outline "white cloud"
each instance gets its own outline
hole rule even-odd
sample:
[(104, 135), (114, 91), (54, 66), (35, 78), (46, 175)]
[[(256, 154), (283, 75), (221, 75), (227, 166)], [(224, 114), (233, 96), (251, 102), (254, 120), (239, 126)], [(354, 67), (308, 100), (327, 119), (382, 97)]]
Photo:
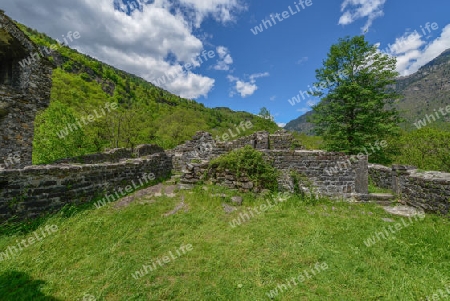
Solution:
[(235, 86), (229, 96), (233, 96), (236, 92), (240, 94), (242, 98), (244, 98), (248, 96), (255, 94), (253, 93), (259, 88), (256, 84), (256, 79), (269, 76), (269, 75), (268, 71), (264, 73), (258, 73), (248, 76), (249, 80), (245, 81), (231, 75), (226, 76), (230, 82), (235, 82)]
[[(60, 38), (69, 31), (78, 31), (81, 37), (68, 45), (78, 50), (111, 65), (142, 77), (149, 81), (160, 78), (169, 73), (179, 72), (183, 65), (203, 52), (206, 42), (192, 32), (194, 27), (199, 27), (205, 18), (210, 17), (222, 23), (233, 21), (234, 12), (244, 9), (239, 0), (213, 0), (209, 1), (197, 0), (156, 0), (152, 1), (134, 0), (136, 5), (127, 7), (117, 0), (102, 0), (92, 1), (80, 0), (66, 1), (40, 0), (38, 6), (31, 0), (17, 0), (13, 1), (3, 1), (2, 8), (11, 17), (54, 38)], [(168, 80), (160, 86), (183, 97), (194, 98), (207, 95), (214, 85), (214, 79), (187, 71), (173, 80)]]
[(224, 71), (228, 71), (230, 68), (230, 66), (233, 62), (233, 60), (227, 48), (223, 46), (218, 46), (216, 50), (219, 56), (219, 58), (216, 64), (213, 68), (216, 70)]
[(367, 31), (370, 27), (375, 19), (384, 15), (383, 8), (386, 0), (344, 0), (341, 6), (341, 10), (343, 13), (339, 20), (338, 24), (343, 25), (347, 25), (352, 23), (359, 19), (367, 17), (367, 21), (362, 28), (363, 32)]
[(232, 22), (236, 21), (235, 20), (234, 14), (241, 11), (246, 10), (246, 6), (239, 0), (179, 0), (180, 4), (186, 7), (190, 8), (190, 13), (195, 21), (194, 26), (198, 28), (203, 21), (207, 16), (212, 16), (216, 20), (222, 23)]
[(417, 71), (421, 67), (440, 55), (441, 53), (450, 48), (450, 23), (442, 31), (441, 36), (428, 43), (422, 39), (423, 37), (416, 31), (411, 33), (409, 32), (405, 33), (402, 37), (397, 38), (395, 42), (383, 51), (384, 52), (397, 58), (397, 71), (404, 76), (409, 75)]
[(284, 128), (286, 125), (286, 123), (277, 123), (278, 126), (282, 128)]
[(421, 39), (422, 36), (416, 31), (411, 33), (406, 33), (401, 37), (396, 39), (394, 43), (394, 44), (388, 46), (387, 52), (392, 55), (397, 55), (408, 52), (412, 50), (415, 50), (422, 46), (425, 42)]
[(301, 108), (297, 109), (298, 112), (302, 112), (305, 113), (311, 110), (311, 108)]
[(275, 95), (274, 95), (270, 97), (271, 102), (272, 101), (276, 100), (277, 96)]
[(309, 60), (309, 58), (307, 57), (303, 57), (297, 61), (297, 64), (300, 65), (305, 62)]

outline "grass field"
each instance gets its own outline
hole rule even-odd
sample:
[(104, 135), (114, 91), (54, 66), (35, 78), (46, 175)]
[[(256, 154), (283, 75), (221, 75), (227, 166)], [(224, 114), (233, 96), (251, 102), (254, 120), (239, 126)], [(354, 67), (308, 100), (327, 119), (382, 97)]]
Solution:
[[(174, 197), (161, 196), (148, 203), (133, 202), (127, 207), (116, 208), (115, 202), (96, 210), (94, 206), (68, 214), (58, 214), (25, 231), (2, 229), (0, 237), (0, 300), (12, 301), (31, 300), (268, 300), (424, 300), (440, 290), (440, 300), (445, 300), (444, 289), (450, 285), (450, 235), (448, 219), (428, 214), (422, 219), (409, 219), (390, 215), (376, 205), (335, 202), (324, 200), (315, 201), (293, 196), (281, 198), (277, 196), (256, 197), (251, 194), (242, 194), (245, 203), (235, 211), (226, 214), (222, 204), (228, 200), (219, 194), (233, 196), (237, 193), (223, 188), (210, 186), (206, 189), (199, 187), (191, 191), (181, 191)], [(183, 197), (185, 208), (172, 215), (164, 215), (179, 205)], [(29, 244), (17, 253), (13, 250), (24, 238)], [(387, 230), (398, 223), (403, 227)], [(368, 248), (367, 243), (371, 237), (373, 242)]]

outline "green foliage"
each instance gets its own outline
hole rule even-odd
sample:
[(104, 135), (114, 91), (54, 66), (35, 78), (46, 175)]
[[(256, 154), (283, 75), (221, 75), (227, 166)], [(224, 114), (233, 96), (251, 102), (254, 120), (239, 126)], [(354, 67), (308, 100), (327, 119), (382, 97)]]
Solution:
[[(338, 43), (332, 46), (323, 67), (315, 71), (318, 82), (313, 85), (319, 88), (324, 88), (324, 83), (328, 82), (327, 86), (328, 92), (321, 102), (313, 108), (312, 122), (316, 123), (316, 134), (323, 137), (326, 149), (334, 151), (343, 151), (350, 154), (358, 154), (363, 147), (378, 140), (397, 135), (399, 130), (398, 124), (400, 120), (398, 113), (392, 106), (393, 102), (400, 96), (388, 88), (394, 83), (397, 75), (395, 58), (390, 57), (377, 51), (376, 46), (369, 44), (362, 35), (351, 38), (340, 39)], [(316, 96), (323, 96), (326, 92), (321, 91), (313, 93)], [(371, 158), (375, 160), (378, 154), (374, 153)]]
[(243, 148), (231, 151), (231, 152), (214, 159), (210, 163), (210, 168), (215, 168), (219, 171), (229, 170), (237, 176), (237, 177), (246, 176), (252, 180), (258, 187), (269, 189), (273, 191), (277, 190), (277, 177), (278, 173), (276, 169), (264, 158), (262, 153), (248, 145)]
[(391, 143), (398, 152), (393, 157), (392, 161), (395, 163), (414, 165), (420, 169), (450, 172), (450, 132), (429, 127), (425, 127), (418, 130), (402, 134), (399, 139), (392, 140)]
[(56, 101), (51, 103), (48, 109), (43, 112), (38, 113), (35, 122), (35, 133), (40, 139), (33, 139), (33, 163), (40, 164), (50, 163), (60, 158), (65, 158), (79, 156), (94, 151), (92, 147), (92, 142), (89, 137), (85, 134), (83, 128), (71, 132), (65, 137), (61, 131), (65, 130), (69, 124), (74, 124), (77, 122), (74, 111), (65, 104)]
[(266, 107), (262, 107), (259, 112), (258, 115), (259, 116), (265, 119), (271, 119), (273, 118), (270, 112)]

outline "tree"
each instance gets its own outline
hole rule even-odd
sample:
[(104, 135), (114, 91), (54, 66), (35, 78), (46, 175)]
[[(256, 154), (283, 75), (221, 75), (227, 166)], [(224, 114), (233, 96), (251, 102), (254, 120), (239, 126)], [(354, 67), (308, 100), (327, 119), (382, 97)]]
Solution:
[(35, 122), (35, 131), (33, 143), (33, 164), (47, 164), (61, 158), (70, 158), (86, 154), (95, 151), (89, 137), (87, 137), (83, 128), (72, 131), (68, 128), (69, 124), (73, 125), (77, 123), (77, 119), (74, 110), (68, 106), (60, 102), (55, 101), (51, 103), (49, 107), (44, 111), (38, 113)]
[(257, 115), (265, 119), (273, 120), (273, 118), (270, 113), (270, 112), (266, 107), (262, 107), (260, 110), (259, 114)]
[[(316, 134), (321, 135), (328, 150), (335, 151), (341, 151), (351, 154), (357, 154), (366, 146), (399, 134), (400, 129), (398, 125), (401, 121), (398, 112), (392, 105), (400, 96), (392, 88), (398, 75), (396, 71), (396, 59), (378, 51), (377, 47), (368, 43), (363, 36), (357, 36), (352, 38), (348, 37), (340, 39), (338, 43), (332, 46), (322, 68), (315, 71), (318, 82), (314, 83), (314, 91), (313, 95), (321, 97), (328, 92), (314, 108), (311, 120), (316, 126)], [(371, 157), (372, 161), (376, 161), (381, 154), (374, 153)]]

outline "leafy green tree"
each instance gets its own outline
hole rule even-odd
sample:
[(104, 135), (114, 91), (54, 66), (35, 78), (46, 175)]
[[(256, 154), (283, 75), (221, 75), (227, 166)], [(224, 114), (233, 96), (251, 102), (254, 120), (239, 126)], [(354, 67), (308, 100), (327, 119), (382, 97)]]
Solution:
[(35, 136), (33, 142), (33, 164), (44, 164), (53, 162), (58, 159), (63, 158), (70, 158), (86, 154), (95, 151), (93, 145), (85, 134), (83, 128), (75, 130), (70, 130), (69, 124), (76, 124), (77, 120), (74, 111), (66, 105), (60, 102), (52, 102), (50, 106), (44, 111), (38, 114), (35, 121)]
[[(396, 66), (396, 59), (387, 55), (380, 53), (375, 45), (371, 45), (366, 41), (364, 36), (355, 36), (357, 37), (340, 39), (338, 43), (332, 46), (322, 67), (316, 71), (316, 77), (318, 81), (314, 84), (315, 90), (312, 94), (320, 97), (324, 96), (318, 104), (313, 107), (313, 114), (311, 120), (316, 126), (316, 134), (323, 137), (326, 150), (341, 151), (351, 154), (358, 154), (363, 147), (399, 134), (400, 116), (392, 104), (400, 96), (391, 88), (398, 74), (395, 70)], [(382, 151), (370, 155), (373, 162), (379, 161)]]
[(265, 119), (273, 120), (273, 118), (270, 112), (266, 107), (262, 107), (260, 110), (259, 114), (257, 115)]

